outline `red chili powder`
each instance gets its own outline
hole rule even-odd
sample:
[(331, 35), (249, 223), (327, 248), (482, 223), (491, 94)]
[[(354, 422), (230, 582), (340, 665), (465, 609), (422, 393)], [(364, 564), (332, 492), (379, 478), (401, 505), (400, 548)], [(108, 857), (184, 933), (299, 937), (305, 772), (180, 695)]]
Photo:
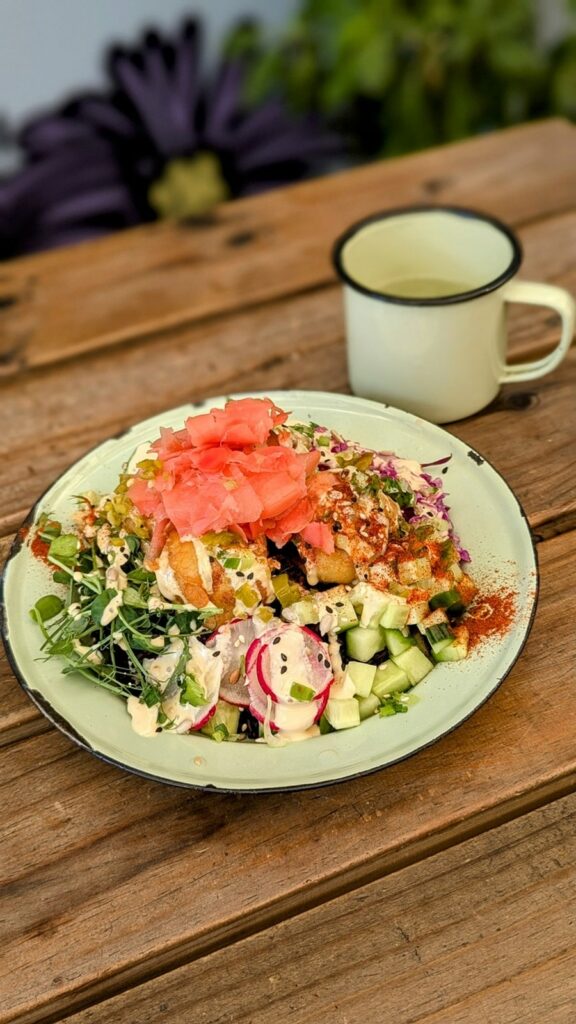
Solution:
[(511, 590), (501, 592), (487, 593), (479, 593), (462, 620), (469, 632), (469, 650), (474, 648), (483, 641), (491, 637), (504, 635), (512, 623), (516, 608), (516, 593)]
[(36, 557), (50, 565), (47, 557), (50, 544), (45, 541), (36, 533), (30, 544), (30, 549), (34, 555)]

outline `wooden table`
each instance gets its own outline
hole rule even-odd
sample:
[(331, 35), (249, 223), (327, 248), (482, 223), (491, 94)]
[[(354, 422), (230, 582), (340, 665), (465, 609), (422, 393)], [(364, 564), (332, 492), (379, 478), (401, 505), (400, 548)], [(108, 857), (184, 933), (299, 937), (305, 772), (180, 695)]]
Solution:
[[(576, 351), (557, 371), (540, 381), (508, 387), (488, 410), (449, 428), (487, 456), (505, 476), (525, 506), (537, 544), (543, 584), (538, 614), (525, 653), (495, 696), (461, 727), (425, 752), (370, 777), (312, 791), (252, 796), (185, 791), (148, 782), (93, 759), (50, 726), (21, 692), (4, 659), (0, 662), (1, 801), (3, 826), (0, 1022), (64, 1021), (68, 1024), (132, 1022), (332, 1024), (571, 1024), (576, 1018), (576, 662), (575, 653), (576, 589)], [(240, 390), (297, 387), (347, 391), (340, 293), (327, 256), (333, 238), (354, 219), (386, 206), (425, 201), (467, 204), (504, 218), (518, 230), (526, 250), (523, 277), (557, 282), (576, 292), (576, 127), (549, 121), (337, 175), (222, 207), (210, 226), (146, 226), (88, 245), (0, 265), (0, 284), (19, 299), (2, 314), (16, 342), (4, 346), (0, 385), (0, 551), (4, 555), (29, 506), (57, 474), (93, 445), (143, 417), (197, 398)], [(558, 325), (546, 310), (520, 309), (512, 320), (515, 359), (545, 353), (557, 337)]]

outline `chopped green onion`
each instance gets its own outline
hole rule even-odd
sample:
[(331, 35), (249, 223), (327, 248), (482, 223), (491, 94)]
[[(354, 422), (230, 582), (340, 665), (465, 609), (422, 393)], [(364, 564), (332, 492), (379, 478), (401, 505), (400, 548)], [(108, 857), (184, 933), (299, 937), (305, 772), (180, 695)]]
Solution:
[(318, 438), (316, 443), (321, 447), (329, 447), (330, 445), (330, 437), (326, 436), (322, 436)]
[(230, 734), (227, 727), (224, 723), (220, 723), (213, 727), (211, 736), (214, 741), (218, 742), (222, 742), (228, 739)]
[(315, 696), (315, 692), (312, 688), (300, 683), (296, 682), (291, 685), (290, 692), (291, 697), (298, 701), (307, 702), (312, 700)]
[(223, 567), (227, 569), (237, 570), (240, 566), (242, 560), (238, 557), (231, 557), (223, 560), (222, 563)]
[(449, 639), (454, 635), (450, 627), (447, 623), (439, 623), (439, 624), (426, 628), (425, 633), (426, 637), (431, 644), (437, 643), (442, 640)]

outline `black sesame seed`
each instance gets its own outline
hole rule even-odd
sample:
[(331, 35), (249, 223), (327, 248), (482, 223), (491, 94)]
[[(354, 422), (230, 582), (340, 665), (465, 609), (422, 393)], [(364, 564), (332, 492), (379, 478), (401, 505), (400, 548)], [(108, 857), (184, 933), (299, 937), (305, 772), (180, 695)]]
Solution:
[(280, 670), (280, 673), (283, 674), (287, 672), (287, 670), (288, 670), (286, 665), (283, 665)]
[(211, 653), (213, 657), (217, 657), (221, 654), (220, 650), (215, 650)]
[(334, 609), (330, 606), (326, 605), (325, 608), (326, 613), (331, 614), (332, 614), (333, 610)]
[(243, 578), (244, 574), (242, 571), (236, 571), (235, 575), (240, 578)]
[(330, 668), (330, 661), (327, 659), (324, 660), (324, 665), (326, 668)]
[(277, 644), (281, 641), (281, 637), (280, 636), (276, 636), (272, 641), (272, 644)]
[(318, 662), (321, 663), (322, 663), (323, 659), (323, 656), (320, 652), (318, 655)]
[(286, 654), (282, 652), (280, 656), (282, 661), (285, 662), (287, 662), (287, 656)]
[(344, 605), (344, 603), (340, 601), (336, 602), (335, 603), (335, 607), (338, 608), (342, 608)]
[(335, 521), (333, 524), (333, 528), (335, 532), (339, 532), (342, 530), (342, 526), (340, 522)]
[(251, 572), (247, 575), (247, 579), (249, 580), (253, 580), (254, 578), (254, 574), (255, 573)]

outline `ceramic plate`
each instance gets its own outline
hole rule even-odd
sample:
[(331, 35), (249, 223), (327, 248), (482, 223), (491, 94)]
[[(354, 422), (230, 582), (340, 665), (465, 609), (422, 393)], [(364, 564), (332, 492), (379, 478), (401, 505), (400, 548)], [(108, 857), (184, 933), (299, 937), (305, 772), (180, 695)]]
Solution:
[[(536, 559), (524, 512), (506, 483), (484, 458), (447, 432), (405, 412), (368, 401), (341, 395), (294, 391), (266, 393), (281, 407), (291, 411), (299, 419), (313, 419), (368, 447), (388, 451), (426, 463), (451, 454), (444, 480), (454, 525), (472, 558), (472, 573), (484, 582), (517, 592), (516, 617), (506, 636), (482, 645), (463, 662), (438, 666), (414, 691), (418, 699), (405, 715), (370, 719), (357, 728), (276, 749), (263, 744), (215, 743), (204, 736), (159, 734), (147, 739), (134, 734), (123, 701), (83, 679), (61, 674), (57, 661), (39, 662), (40, 633), (29, 618), (29, 610), (51, 583), (47, 568), (32, 555), (26, 543), (15, 543), (5, 570), (3, 584), (3, 636), (14, 671), (29, 696), (57, 727), (88, 751), (112, 763), (155, 780), (190, 787), (253, 791), (302, 788), (330, 783), (381, 769), (426, 747), (467, 719), (495, 690), (511, 669), (525, 642), (535, 610), (537, 587)], [(75, 506), (73, 496), (87, 490), (112, 491), (122, 466), (140, 443), (157, 437), (160, 426), (181, 427), (186, 416), (225, 403), (223, 397), (192, 407), (181, 407), (148, 420), (91, 451), (64, 474), (38, 502), (27, 522), (33, 522), (43, 510), (66, 522)]]

